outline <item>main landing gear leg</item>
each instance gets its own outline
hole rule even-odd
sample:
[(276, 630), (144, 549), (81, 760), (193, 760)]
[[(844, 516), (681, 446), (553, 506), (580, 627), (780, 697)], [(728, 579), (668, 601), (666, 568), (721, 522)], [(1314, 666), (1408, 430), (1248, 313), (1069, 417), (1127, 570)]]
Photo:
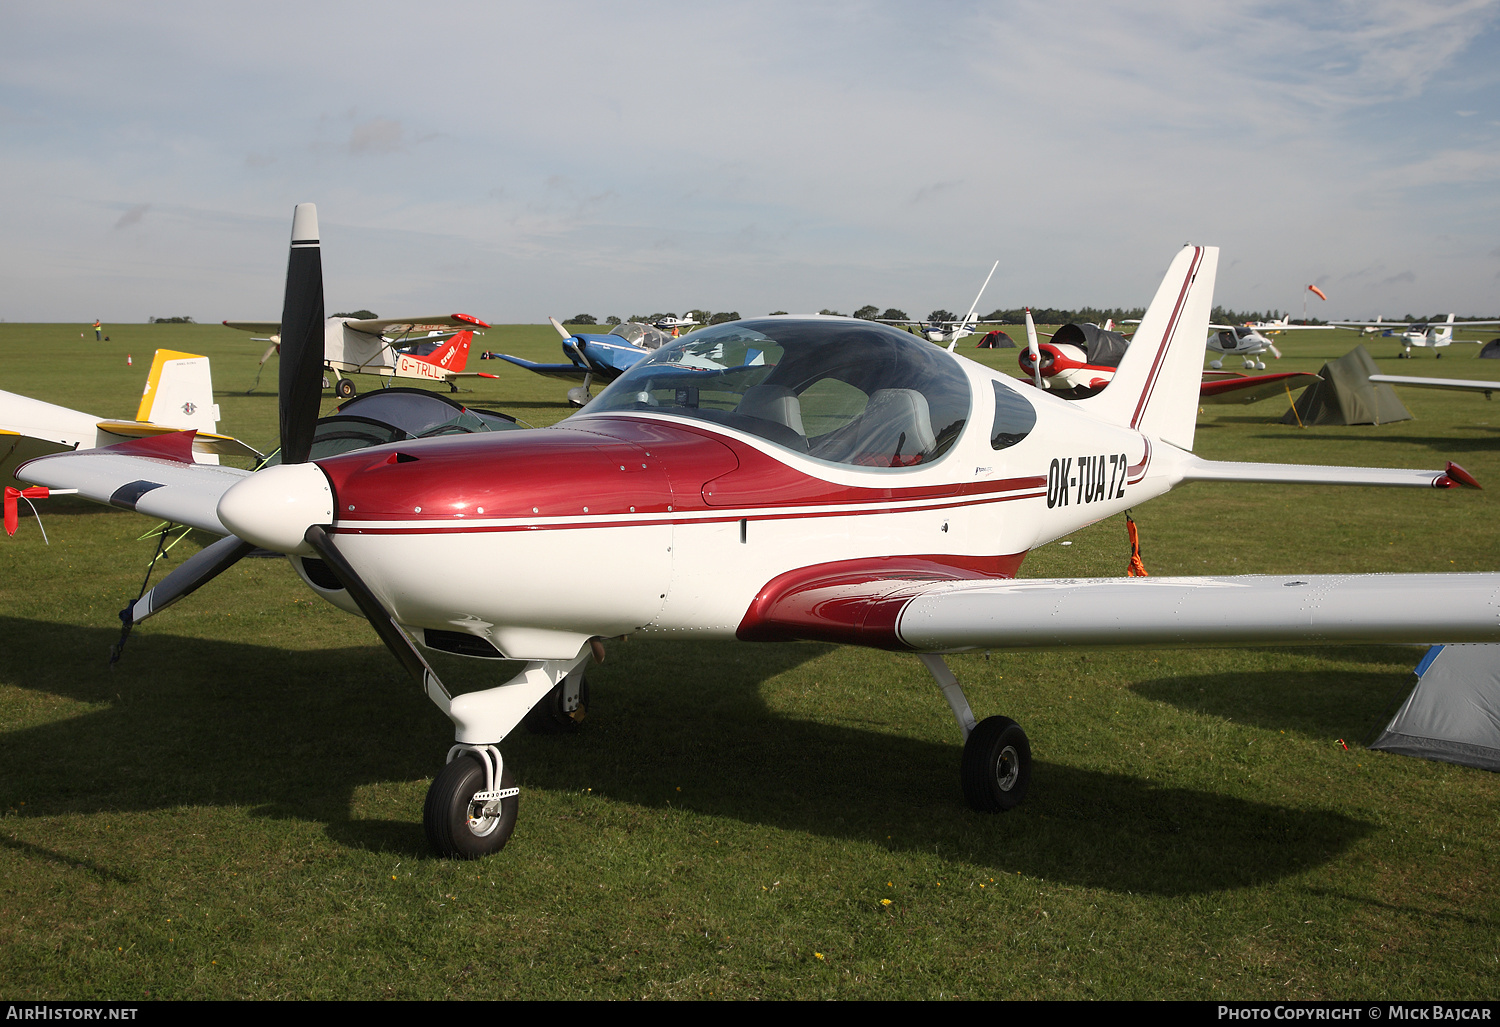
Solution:
[(965, 739), (961, 763), (961, 778), (966, 800), (978, 812), (1003, 812), (1014, 808), (1022, 802), (1028, 789), (1031, 773), (1031, 756), (1028, 738), (1018, 724), (1004, 716), (991, 716), (977, 724), (959, 682), (939, 654), (919, 654), (919, 658), (936, 680), (948, 701)]
[(587, 646), (573, 659), (531, 661), (505, 685), (448, 699), (440, 683), (427, 693), (454, 721), (456, 743), (449, 751), (447, 764), (430, 785), (424, 806), (424, 829), (431, 846), (440, 856), (473, 859), (498, 852), (509, 841), (517, 818), (519, 790), (497, 747), (530, 710), (571, 678), (580, 680), (582, 668), (591, 655)]

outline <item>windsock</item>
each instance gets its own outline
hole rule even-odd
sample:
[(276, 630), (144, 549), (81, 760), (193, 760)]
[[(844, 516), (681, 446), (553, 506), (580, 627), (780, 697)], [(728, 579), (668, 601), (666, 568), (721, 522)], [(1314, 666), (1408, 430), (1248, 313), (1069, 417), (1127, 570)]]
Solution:
[(1316, 295), (1321, 299), (1325, 301), (1327, 300), (1326, 294), (1321, 289), (1315, 285), (1308, 285), (1307, 289)]

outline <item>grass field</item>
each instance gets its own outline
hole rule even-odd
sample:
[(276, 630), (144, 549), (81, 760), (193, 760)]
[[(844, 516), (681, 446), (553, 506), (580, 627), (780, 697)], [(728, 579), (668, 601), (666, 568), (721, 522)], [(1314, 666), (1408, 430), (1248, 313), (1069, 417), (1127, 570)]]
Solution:
[[(404, 676), (366, 623), (318, 601), (281, 560), (248, 560), (135, 632), (118, 667), (105, 669), (120, 606), (137, 594), (151, 549), (145, 518), (59, 498), (42, 505), (50, 546), (30, 519), (0, 547), (0, 991), (6, 999), (89, 998), (1493, 998), (1500, 983), (1500, 776), (1365, 750), (1409, 690), (1420, 650), (1400, 647), (970, 653), (951, 660), (979, 716), (1003, 712), (1026, 726), (1036, 759), (1032, 793), (1022, 810), (994, 818), (968, 812), (958, 785), (960, 738), (941, 696), (913, 657), (829, 646), (619, 642), (593, 672), (590, 718), (575, 737), (511, 736), (505, 753), (523, 788), (517, 835), (503, 854), (475, 864), (429, 858), (420, 822), (422, 797), (452, 738), (451, 727)], [(1302, 429), (1277, 423), (1286, 402), (1206, 409), (1195, 449), (1209, 458), (1424, 467), (1458, 461), (1491, 492), (1194, 485), (1135, 510), (1152, 573), (1500, 570), (1500, 414), (1478, 395), (1404, 390), (1415, 420), (1376, 427)], [(133, 416), (152, 350), (162, 346), (211, 355), (224, 430), (265, 448), (275, 433), (274, 366), (249, 396), (261, 345), (221, 326), (108, 326), (111, 343), (78, 338), (85, 326), (0, 324), (1, 388), (110, 416)], [(1117, 517), (1031, 554), (1023, 576), (1121, 574), (1129, 552)], [(471, 364), (499, 374), (462, 398), (545, 426), (566, 416), (565, 384), (502, 365)], [(1387, 372), (1500, 378), (1500, 368), (1463, 346), (1398, 362), (1392, 339), (1366, 342)], [(1286, 337), (1277, 369), (1312, 370), (1354, 345), (1350, 333)], [(479, 347), (559, 360), (551, 327), (510, 326), (480, 336)], [(448, 657), (437, 669), (461, 689), (493, 683), (490, 665)], [(590, 570), (558, 552), (558, 570), (587, 588)], [(1017, 374), (1011, 350), (978, 353), (983, 361)]]

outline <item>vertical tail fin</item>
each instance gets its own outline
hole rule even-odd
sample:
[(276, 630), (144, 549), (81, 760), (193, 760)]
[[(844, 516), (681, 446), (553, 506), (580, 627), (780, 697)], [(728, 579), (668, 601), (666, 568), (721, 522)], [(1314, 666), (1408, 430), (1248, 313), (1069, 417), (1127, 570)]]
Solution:
[(1184, 449), (1192, 449), (1202, 378), (1202, 364), (1209, 325), (1219, 248), (1188, 245), (1174, 258), (1109, 386), (1097, 395), (1078, 401), (1085, 410), (1104, 419), (1131, 427)]
[(466, 330), (457, 333), (450, 339), (425, 357), (417, 358), (425, 362), (436, 365), (450, 372), (462, 372), (466, 365), (474, 332)]
[(193, 429), (210, 433), (216, 432), (219, 410), (214, 400), (208, 357), (159, 348), (155, 355), (137, 412), (136, 420), (185, 429)]

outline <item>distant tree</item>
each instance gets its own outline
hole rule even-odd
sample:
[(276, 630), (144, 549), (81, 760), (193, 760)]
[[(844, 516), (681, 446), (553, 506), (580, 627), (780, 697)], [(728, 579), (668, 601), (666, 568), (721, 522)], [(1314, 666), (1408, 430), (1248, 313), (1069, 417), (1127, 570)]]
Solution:
[(786, 315), (788, 312), (783, 310), (779, 310), (770, 312), (770, 316)]
[(347, 317), (357, 319), (377, 319), (378, 315), (371, 311), (366, 309), (362, 309), (357, 311), (336, 313), (331, 315), (333, 317)]
[(819, 311), (819, 314), (831, 316), (843, 316), (835, 310), (825, 308)]
[(712, 314), (707, 322), (711, 325), (715, 325), (739, 320), (741, 316), (738, 312), (730, 311), (732, 312), (720, 312)]
[(616, 326), (620, 324), (622, 320), (617, 316), (611, 315), (606, 318), (604, 324), (612, 326)]
[(599, 323), (593, 315), (586, 314), (578, 314), (568, 319), (567, 323), (589, 325), (596, 325)]
[(880, 315), (880, 319), (887, 320), (901, 320), (899, 321), (909, 320), (907, 313), (896, 308), (888, 308)]
[(875, 320), (879, 315), (878, 308), (873, 305), (867, 305), (861, 307), (854, 311), (853, 316), (858, 319)]
[(184, 316), (172, 317), (152, 318), (150, 323), (167, 324), (192, 324), (196, 323), (192, 317)]
[(957, 320), (956, 315), (950, 311), (942, 309), (938, 309), (929, 313), (928, 322), (949, 321), (953, 321)]
[(697, 309), (689, 309), (683, 316), (687, 318), (705, 324), (708, 322), (711, 312), (707, 310)]

